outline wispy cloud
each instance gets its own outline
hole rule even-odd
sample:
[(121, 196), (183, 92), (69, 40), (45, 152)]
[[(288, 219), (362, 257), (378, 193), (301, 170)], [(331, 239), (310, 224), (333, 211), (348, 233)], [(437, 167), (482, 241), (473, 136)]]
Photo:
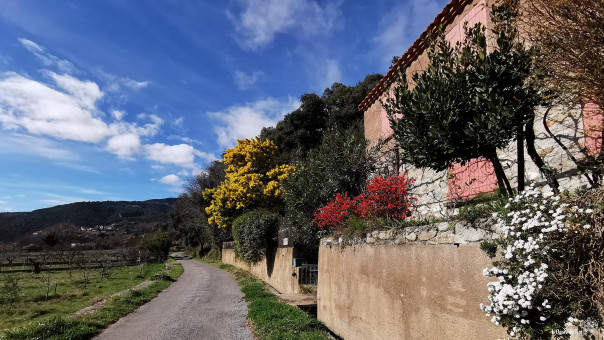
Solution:
[(0, 135), (0, 154), (34, 155), (54, 160), (60, 160), (64, 161), (77, 159), (76, 155), (60, 146), (56, 142), (46, 138), (27, 135), (19, 133), (4, 133)]
[(99, 69), (97, 72), (100, 78), (106, 83), (104, 88), (107, 92), (116, 93), (124, 89), (137, 90), (142, 89), (148, 86), (150, 82), (148, 81), (138, 81), (128, 77), (121, 77), (104, 71)]
[(436, 0), (411, 0), (406, 2), (402, 2), (384, 15), (380, 22), (378, 33), (373, 37), (374, 51), (375, 57), (379, 59), (380, 64), (386, 64), (391, 60), (393, 56), (401, 56), (431, 21), (442, 8), (443, 4)]
[(75, 72), (76, 70), (75, 66), (69, 61), (58, 57), (48, 52), (45, 48), (30, 40), (23, 38), (18, 38), (19, 42), (31, 53), (35, 55), (45, 66), (50, 67), (55, 67), (61, 71), (70, 74)]
[(65, 186), (65, 189), (73, 190), (79, 193), (85, 194), (88, 195), (97, 195), (108, 196), (112, 196), (113, 194), (95, 189), (83, 187), (71, 186)]
[(171, 124), (178, 127), (181, 127), (184, 122), (184, 117), (179, 117), (170, 121)]
[(48, 197), (48, 198), (40, 200), (40, 202), (53, 205), (59, 205), (72, 203), (77, 202), (86, 201), (87, 199), (79, 197), (70, 196), (66, 196), (58, 194), (45, 192), (46, 193), (42, 193), (43, 196)]
[(342, 76), (338, 61), (333, 59), (327, 59), (321, 66), (316, 68), (315, 71), (317, 72), (316, 77), (318, 79), (317, 83), (318, 90), (322, 91), (326, 88), (330, 87), (335, 82), (341, 81)]
[(55, 164), (60, 166), (77, 170), (90, 173), (101, 174), (100, 170), (94, 167), (82, 164), (77, 163), (65, 162), (57, 162), (59, 163), (55, 163)]
[(273, 98), (269, 98), (246, 104), (237, 106), (232, 106), (220, 112), (209, 112), (208, 115), (222, 123), (214, 129), (218, 136), (218, 143), (224, 147), (231, 147), (236, 144), (237, 139), (250, 138), (258, 135), (263, 127), (273, 126), (282, 119), (284, 115), (296, 109), (300, 106), (300, 102), (292, 97), (282, 101)]
[(239, 70), (235, 70), (233, 74), (234, 81), (237, 86), (241, 90), (246, 90), (252, 88), (259, 80), (264, 74), (263, 72), (257, 71), (249, 73), (244, 72)]
[(342, 14), (340, 10), (341, 1), (331, 2), (323, 6), (312, 0), (238, 0), (236, 9), (226, 13), (234, 25), (237, 32), (238, 42), (243, 48), (255, 50), (266, 46), (271, 43), (277, 34), (291, 34), (303, 37), (311, 37), (329, 34), (342, 25)]

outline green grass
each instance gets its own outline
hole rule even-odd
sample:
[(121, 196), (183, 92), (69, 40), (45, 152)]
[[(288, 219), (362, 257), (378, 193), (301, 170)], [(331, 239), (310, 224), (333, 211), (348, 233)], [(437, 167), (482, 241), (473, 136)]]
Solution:
[[(132, 311), (137, 307), (150, 300), (171, 283), (167, 281), (154, 281), (151, 285), (143, 289), (129, 292), (125, 294), (111, 299), (102, 307), (94, 312), (76, 317), (69, 317), (70, 314), (80, 309), (80, 303), (54, 301), (62, 307), (47, 313), (44, 317), (36, 318), (27, 323), (21, 322), (15, 327), (0, 332), (0, 339), (87, 339), (98, 333), (101, 329), (114, 322), (122, 316)], [(131, 287), (154, 274), (162, 271), (163, 264), (148, 265), (142, 278), (134, 279), (130, 276), (130, 283), (126, 289)], [(123, 283), (115, 282), (112, 284), (107, 284), (104, 296), (123, 290)], [(178, 278), (182, 272), (182, 266), (176, 264), (166, 272), (173, 279)], [(121, 272), (125, 275), (138, 275), (138, 267), (126, 267), (116, 271)], [(100, 296), (91, 299), (89, 292), (86, 305), (89, 305)], [(114, 279), (110, 276), (109, 282)]]
[[(163, 267), (162, 263), (143, 266), (141, 275), (141, 266), (131, 266), (111, 269), (107, 271), (105, 276), (102, 280), (98, 269), (90, 271), (88, 286), (84, 288), (83, 272), (79, 270), (72, 271), (71, 275), (66, 271), (50, 272), (51, 292), (48, 299), (45, 298), (46, 287), (40, 280), (47, 272), (37, 275), (30, 273), (6, 274), (0, 274), (0, 282), (4, 275), (15, 275), (19, 278), (20, 298), (12, 304), (1, 304), (0, 309), (0, 330), (21, 325), (29, 321), (36, 321), (42, 317), (46, 317), (68, 315), (92, 304), (99, 299), (130, 288), (148, 279), (152, 275), (161, 271)], [(57, 286), (57, 291), (54, 295), (55, 282)]]
[(195, 260), (216, 266), (231, 273), (241, 287), (241, 290), (244, 294), (244, 298), (248, 305), (248, 317), (252, 322), (255, 333), (259, 339), (306, 339), (310, 340), (329, 339), (326, 327), (319, 321), (311, 317), (301, 310), (295, 307), (280, 302), (274, 295), (269, 292), (261, 281), (245, 271), (232, 266), (218, 262), (195, 258)]

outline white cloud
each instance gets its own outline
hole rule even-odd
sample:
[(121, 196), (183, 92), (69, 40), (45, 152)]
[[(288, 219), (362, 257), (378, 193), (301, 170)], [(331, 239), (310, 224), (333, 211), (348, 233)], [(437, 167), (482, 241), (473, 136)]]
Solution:
[(293, 111), (299, 107), (301, 103), (290, 96), (287, 100), (281, 101), (271, 98), (266, 99), (238, 106), (232, 106), (220, 112), (209, 112), (208, 115), (213, 118), (222, 122), (222, 126), (215, 127), (215, 130), (218, 136), (218, 143), (224, 147), (231, 147), (236, 144), (237, 139), (250, 138), (258, 135), (263, 127), (273, 126), (282, 119), (284, 115)]
[(245, 48), (254, 49), (262, 48), (272, 42), (276, 35), (289, 32), (307, 37), (311, 37), (328, 34), (340, 27), (342, 16), (340, 9), (341, 1), (332, 2), (322, 7), (317, 2), (310, 0), (240, 0), (241, 11), (236, 15), (229, 11), (227, 14), (233, 23), (238, 34), (240, 45)]
[(179, 186), (183, 184), (184, 183), (177, 175), (173, 174), (169, 174), (159, 179), (159, 182), (170, 185), (175, 186)]
[(18, 38), (19, 42), (31, 53), (35, 55), (45, 66), (50, 66), (58, 68), (61, 71), (67, 73), (74, 73), (76, 69), (74, 65), (70, 61), (59, 58), (47, 52), (45, 48), (41, 46), (30, 40), (23, 38)]
[(116, 135), (110, 138), (107, 143), (107, 149), (121, 158), (128, 159), (132, 159), (131, 156), (139, 151), (141, 145), (139, 135), (131, 133)]
[(89, 81), (82, 81), (68, 75), (60, 75), (50, 72), (50, 76), (54, 79), (57, 85), (72, 95), (71, 97), (75, 99), (84, 109), (93, 110), (95, 109), (95, 102), (103, 96), (103, 94), (96, 83)]
[(253, 72), (249, 74), (239, 70), (236, 70), (233, 75), (235, 83), (240, 90), (245, 90), (253, 87), (258, 81), (263, 74), (262, 72), (258, 71)]
[(442, 8), (442, 4), (435, 0), (413, 0), (402, 3), (385, 14), (381, 19), (379, 32), (373, 39), (374, 49), (374, 53), (379, 60), (381, 64), (390, 62), (393, 56), (401, 56), (419, 35), (423, 31)]
[(195, 149), (191, 146), (186, 144), (168, 145), (161, 143), (157, 143), (144, 146), (147, 158), (164, 164), (172, 164), (190, 168), (195, 167), (194, 160), (195, 162)]
[[(181, 144), (172, 146), (160, 143), (142, 146), (141, 137), (152, 137), (158, 133), (164, 121), (158, 115), (142, 114), (137, 115), (137, 120), (148, 120), (146, 123), (122, 121), (125, 112), (116, 110), (110, 112), (116, 122), (107, 125), (99, 116), (104, 114), (96, 109), (96, 102), (103, 94), (95, 83), (88, 81), (82, 81), (68, 75), (49, 74), (63, 92), (44, 84), (10, 72), (0, 82), (0, 123), (4, 129), (15, 130), (22, 128), (33, 134), (45, 135), (57, 138), (99, 144), (106, 139), (106, 149), (121, 158), (130, 159), (142, 150), (149, 159), (188, 168), (195, 168), (195, 156), (208, 160), (216, 159), (214, 155), (195, 150), (191, 145)], [(18, 133), (0, 136), (0, 145), (16, 145), (28, 147), (10, 147), (4, 148), (22, 154), (35, 154), (48, 158), (64, 160), (73, 158), (70, 153), (57, 147), (49, 140)], [(65, 163), (74, 168), (84, 166), (76, 164)]]
[(155, 136), (159, 131), (163, 121), (159, 116), (153, 115), (140, 114), (136, 117), (139, 119), (148, 119), (152, 122), (143, 124), (142, 126), (138, 125), (139, 124), (122, 121), (118, 121), (109, 125), (109, 129), (111, 134), (115, 135), (122, 134), (134, 134), (140, 136)]
[(5, 78), (0, 80), (0, 123), (7, 129), (15, 129), (22, 127), (34, 134), (41, 134), (63, 139), (96, 143), (109, 135), (109, 128), (103, 121), (95, 116), (94, 103), (103, 95), (95, 84), (88, 81), (81, 81), (69, 76), (62, 76), (51, 73), (52, 78), (68, 93), (61, 92), (41, 83), (10, 72)]
[(20, 154), (33, 155), (55, 160), (72, 160), (76, 158), (74, 154), (67, 150), (63, 149), (55, 142), (46, 138), (38, 137), (17, 133), (7, 133), (5, 134), (0, 134), (0, 154)]

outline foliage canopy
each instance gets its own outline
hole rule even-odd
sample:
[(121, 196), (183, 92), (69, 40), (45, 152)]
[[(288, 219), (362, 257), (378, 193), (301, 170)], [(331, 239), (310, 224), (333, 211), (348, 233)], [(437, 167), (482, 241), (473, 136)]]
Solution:
[(328, 202), (330, 198), (339, 193), (347, 192), (352, 195), (357, 195), (361, 193), (366, 182), (374, 168), (375, 149), (368, 150), (368, 145), (362, 130), (352, 128), (343, 132), (337, 130), (326, 136), (319, 148), (310, 152), (306, 160), (298, 163), (295, 175), (289, 178), (283, 183), (286, 221), (297, 245), (310, 250), (318, 248), (318, 226), (312, 223), (313, 213)]
[(236, 253), (247, 262), (255, 263), (261, 260), (266, 255), (267, 249), (274, 243), (273, 238), (277, 237), (277, 232), (279, 228), (280, 218), (278, 214), (262, 209), (258, 209), (247, 212), (236, 218), (233, 223), (232, 230), (233, 236), (236, 246)]
[(225, 228), (230, 226), (234, 218), (247, 210), (258, 208), (264, 208), (275, 211), (281, 210), (282, 204), (281, 200), (282, 192), (280, 183), (294, 172), (294, 166), (278, 165), (278, 150), (276, 145), (270, 140), (263, 141), (257, 138), (238, 140), (236, 147), (224, 151), (223, 162), (226, 166), (225, 179), (218, 187), (205, 189), (203, 193), (204, 198), (212, 203), (205, 209), (208, 216), (209, 223), (220, 228)]

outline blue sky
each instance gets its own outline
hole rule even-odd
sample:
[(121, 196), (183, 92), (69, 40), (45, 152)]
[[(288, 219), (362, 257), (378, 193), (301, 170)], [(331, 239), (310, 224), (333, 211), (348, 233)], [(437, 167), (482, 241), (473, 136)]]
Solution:
[(0, 4), (0, 201), (0, 212), (25, 211), (78, 201), (133, 200), (174, 197), (180, 193), (186, 180), (203, 169), (213, 159), (219, 158), (224, 149), (233, 146), (237, 139), (256, 136), (262, 127), (273, 125), (298, 106), (300, 94), (313, 92), (320, 94), (335, 81), (352, 86), (370, 73), (386, 73), (392, 55), (401, 55), (446, 4), (446, 0), (371, 1), (267, 0), (199, 1), (139, 0), (89, 0), (85, 1), (3, 0)]

